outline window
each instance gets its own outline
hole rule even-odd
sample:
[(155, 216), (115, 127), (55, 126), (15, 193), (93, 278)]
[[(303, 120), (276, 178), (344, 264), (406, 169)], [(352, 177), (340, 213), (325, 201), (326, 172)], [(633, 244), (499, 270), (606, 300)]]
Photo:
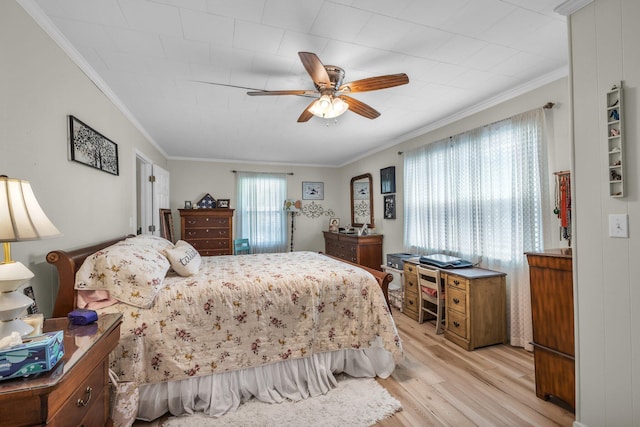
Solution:
[(249, 238), (253, 253), (286, 252), (286, 213), (283, 209), (283, 204), (286, 197), (286, 174), (279, 174), (244, 172), (237, 172), (236, 238)]
[(468, 258), (480, 257), (491, 260), (506, 262), (523, 262), (525, 251), (542, 250), (542, 205), (543, 193), (546, 189), (546, 163), (544, 159), (542, 112), (534, 111), (480, 128), (407, 152), (405, 156), (405, 245), (408, 251), (422, 253), (445, 252)]

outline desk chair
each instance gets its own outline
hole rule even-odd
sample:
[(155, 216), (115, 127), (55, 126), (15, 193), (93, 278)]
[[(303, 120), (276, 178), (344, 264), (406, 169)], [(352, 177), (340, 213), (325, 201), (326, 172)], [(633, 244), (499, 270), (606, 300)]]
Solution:
[(430, 269), (417, 265), (419, 308), (419, 323), (423, 323), (425, 313), (434, 316), (436, 321), (436, 334), (441, 334), (444, 330), (443, 326), (445, 305), (445, 295), (441, 280), (440, 270)]
[(249, 239), (245, 238), (241, 238), (243, 239), (235, 239), (234, 242), (234, 254), (236, 255), (244, 253), (249, 254), (251, 253), (251, 248), (249, 243)]

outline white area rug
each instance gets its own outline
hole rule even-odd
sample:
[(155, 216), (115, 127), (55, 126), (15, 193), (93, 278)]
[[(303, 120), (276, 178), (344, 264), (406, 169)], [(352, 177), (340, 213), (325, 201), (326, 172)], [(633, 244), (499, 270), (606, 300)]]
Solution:
[(243, 403), (236, 412), (229, 413), (219, 418), (210, 418), (200, 413), (189, 416), (172, 417), (165, 421), (163, 427), (253, 426), (267, 427), (272, 426), (339, 426), (343, 427), (370, 426), (401, 409), (401, 404), (372, 378), (353, 378), (341, 375), (338, 379), (338, 386), (325, 395), (296, 402), (285, 402), (278, 404), (263, 403), (253, 399)]

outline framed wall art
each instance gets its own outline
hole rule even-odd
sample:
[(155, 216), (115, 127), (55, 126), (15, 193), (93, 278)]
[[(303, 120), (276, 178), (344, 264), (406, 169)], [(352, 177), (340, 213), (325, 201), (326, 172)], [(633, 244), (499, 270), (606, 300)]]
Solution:
[(69, 117), (70, 153), (71, 160), (78, 162), (114, 175), (119, 175), (118, 152), (117, 144), (93, 129), (75, 117), (70, 115)]
[(395, 166), (389, 166), (391, 167), (384, 168), (380, 170), (381, 194), (395, 193), (396, 189), (395, 186)]
[(302, 200), (324, 200), (324, 182), (302, 182)]
[(395, 195), (385, 195), (384, 198), (384, 219), (396, 219), (396, 200)]

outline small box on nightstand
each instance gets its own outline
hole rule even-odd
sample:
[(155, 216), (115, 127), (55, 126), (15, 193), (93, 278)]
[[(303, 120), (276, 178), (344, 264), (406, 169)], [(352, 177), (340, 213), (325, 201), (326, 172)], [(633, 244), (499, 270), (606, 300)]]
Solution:
[(23, 343), (15, 346), (0, 350), (0, 380), (22, 377), (51, 370), (64, 355), (63, 331), (55, 331), (32, 337), (26, 338)]

